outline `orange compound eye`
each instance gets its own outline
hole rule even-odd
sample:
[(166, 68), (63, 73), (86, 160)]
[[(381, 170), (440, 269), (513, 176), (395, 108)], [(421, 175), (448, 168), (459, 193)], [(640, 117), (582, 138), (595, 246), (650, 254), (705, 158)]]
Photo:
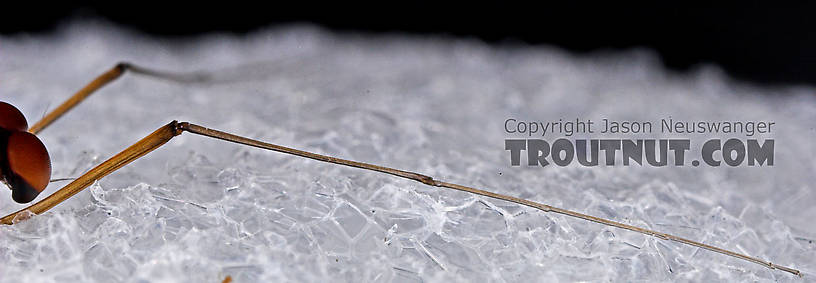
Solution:
[(27, 131), (28, 127), (27, 122), (24, 116), (17, 108), (10, 104), (4, 102), (0, 102), (0, 128), (2, 128), (11, 131)]
[(51, 164), (49, 155), (43, 143), (34, 135), (28, 132), (16, 131), (9, 134), (6, 147), (6, 157), (7, 167), (4, 173), (6, 180), (12, 191), (12, 198), (19, 203), (26, 203), (35, 199), (39, 193), (45, 189), (50, 181), (51, 173)]

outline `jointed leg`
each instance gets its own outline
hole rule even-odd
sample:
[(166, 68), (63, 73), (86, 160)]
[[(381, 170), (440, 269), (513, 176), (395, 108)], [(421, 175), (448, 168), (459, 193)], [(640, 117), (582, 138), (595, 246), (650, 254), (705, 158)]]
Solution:
[(118, 64), (98, 77), (78, 91), (56, 108), (47, 114), (38, 122), (29, 128), (29, 132), (37, 134), (80, 103), (96, 91), (120, 77), (127, 71), (135, 73), (167, 80), (185, 83), (206, 81), (208, 78), (206, 74), (198, 74), (194, 73), (188, 74), (181, 74), (158, 71), (123, 62)]
[(0, 223), (5, 224), (13, 224), (13, 221), (18, 215), (23, 216), (29, 213), (40, 214), (48, 210), (86, 188), (98, 180), (157, 148), (164, 144), (177, 135), (181, 133), (177, 126), (177, 122), (174, 121), (169, 124), (160, 128), (136, 143), (82, 175), (51, 195), (42, 200), (19, 211), (1, 218)]
[(96, 181), (157, 148), (164, 144), (174, 137), (184, 132), (188, 132), (204, 136), (321, 161), (385, 173), (400, 177), (417, 181), (430, 186), (447, 188), (520, 204), (547, 212), (552, 212), (644, 234), (665, 240), (669, 240), (701, 248), (759, 264), (772, 269), (778, 269), (801, 276), (798, 270), (775, 264), (753, 257), (672, 235), (588, 215), (527, 200), (451, 183), (436, 180), (431, 177), (417, 173), (376, 165), (332, 157), (286, 147), (251, 139), (185, 122), (178, 122), (174, 121), (157, 130), (133, 145), (89, 171), (50, 196), (24, 209), (0, 219), (0, 223), (7, 224), (12, 224), (15, 217), (29, 213), (40, 214), (69, 198), (92, 184)]
[(85, 99), (95, 91), (121, 76), (127, 70), (127, 64), (120, 63), (113, 68), (99, 76), (90, 83), (81, 89), (60, 105), (52, 111), (47, 114), (38, 122), (29, 128), (29, 132), (37, 134), (79, 103)]

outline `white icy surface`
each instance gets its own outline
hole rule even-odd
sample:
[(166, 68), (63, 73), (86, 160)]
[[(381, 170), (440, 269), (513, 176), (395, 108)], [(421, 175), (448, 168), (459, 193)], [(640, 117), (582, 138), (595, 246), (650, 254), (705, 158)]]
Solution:
[[(507, 45), (492, 46), (466, 39), (336, 34), (305, 26), (256, 32), (245, 37), (221, 35), (176, 39), (152, 38), (99, 23), (79, 23), (49, 35), (0, 37), (0, 98), (21, 108), (31, 123), (98, 74), (122, 60), (168, 71), (222, 71), (214, 75), (218, 83), (183, 85), (130, 74), (107, 87), (41, 134), (53, 158), (53, 178), (75, 177), (172, 119), (185, 120), (288, 146), (420, 172), (453, 182), (480, 187), (694, 239), (801, 269), (809, 281), (816, 276), (815, 252), (814, 127), (816, 104), (812, 87), (762, 87), (732, 80), (714, 67), (704, 66), (682, 74), (667, 72), (653, 53), (643, 50), (574, 55), (554, 48)], [(480, 197), (438, 189), (388, 176), (220, 142), (192, 135), (184, 135), (46, 213), (14, 226), (0, 226), (0, 282), (98, 281), (103, 282), (217, 282), (228, 274), (239, 282), (326, 281), (426, 282), (467, 281), (513, 282), (670, 280), (713, 281), (802, 281), (792, 275), (692, 247)], [(510, 117), (531, 120), (570, 118), (659, 119), (670, 115), (680, 119), (775, 120), (776, 167), (699, 168), (583, 167), (511, 168), (504, 144), (503, 121)], [(0, 208), (4, 215), (22, 207), (11, 202), (9, 190), (1, 189)], [(64, 184), (56, 182), (40, 198)]]

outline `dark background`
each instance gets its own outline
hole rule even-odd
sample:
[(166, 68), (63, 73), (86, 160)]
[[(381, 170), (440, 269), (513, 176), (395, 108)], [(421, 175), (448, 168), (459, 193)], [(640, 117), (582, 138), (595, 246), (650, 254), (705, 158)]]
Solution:
[(389, 3), (370, 2), (340, 3), (298, 2), (283, 4), (273, 2), (252, 4), (233, 1), (218, 4), (154, 2), (115, 2), (85, 1), (70, 3), (3, 3), (0, 8), (0, 32), (6, 34), (47, 32), (70, 20), (85, 18), (102, 18), (149, 33), (164, 36), (185, 36), (214, 31), (244, 33), (277, 24), (311, 22), (336, 31), (389, 32), (404, 32), (422, 35), (435, 35), (439, 34), (479, 38), (492, 43), (512, 41), (534, 44), (552, 44), (579, 53), (605, 49), (647, 47), (656, 50), (669, 68), (682, 71), (703, 63), (716, 63), (737, 78), (770, 85), (785, 84), (816, 84), (816, 20), (816, 3), (798, 2), (775, 6), (748, 2), (711, 4), (683, 2), (657, 4), (653, 3), (607, 4), (579, 2), (573, 4), (551, 3), (538, 4), (457, 2), (437, 3), (433, 2)]

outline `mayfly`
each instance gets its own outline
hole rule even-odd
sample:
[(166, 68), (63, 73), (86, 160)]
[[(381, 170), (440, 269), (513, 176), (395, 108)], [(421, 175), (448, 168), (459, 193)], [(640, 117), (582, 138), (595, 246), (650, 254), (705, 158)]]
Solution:
[[(560, 214), (605, 225), (636, 232), (668, 241), (672, 241), (700, 248), (801, 276), (800, 270), (772, 263), (768, 261), (670, 234), (660, 232), (524, 199), (436, 179), (424, 174), (319, 154), (252, 139), (188, 122), (172, 121), (80, 176), (51, 195), (27, 207), (0, 219), (0, 223), (10, 225), (23, 221), (32, 215), (43, 213), (88, 187), (100, 179), (160, 147), (175, 137), (184, 133), (188, 133), (329, 163), (348, 166), (366, 170), (375, 171), (419, 182), (428, 186), (450, 189), (515, 203), (547, 212)], [(12, 190), (12, 198), (19, 203), (27, 203), (32, 201), (50, 184), (51, 172), (50, 158), (45, 146), (36, 135), (80, 103), (97, 90), (118, 78), (128, 71), (145, 75), (183, 82), (187, 81), (206, 80), (206, 76), (194, 75), (190, 76), (156, 71), (127, 63), (120, 63), (85, 86), (29, 128), (24, 116), (15, 106), (0, 101), (0, 164), (3, 182)]]

